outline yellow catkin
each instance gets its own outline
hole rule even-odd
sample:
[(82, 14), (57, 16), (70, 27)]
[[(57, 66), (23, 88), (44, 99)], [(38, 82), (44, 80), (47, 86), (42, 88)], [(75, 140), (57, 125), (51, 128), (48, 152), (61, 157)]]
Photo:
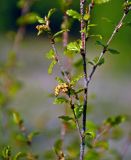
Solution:
[(55, 89), (55, 96), (58, 96), (60, 92), (62, 93), (66, 93), (68, 90), (69, 86), (65, 83), (60, 83), (62, 84), (57, 85)]

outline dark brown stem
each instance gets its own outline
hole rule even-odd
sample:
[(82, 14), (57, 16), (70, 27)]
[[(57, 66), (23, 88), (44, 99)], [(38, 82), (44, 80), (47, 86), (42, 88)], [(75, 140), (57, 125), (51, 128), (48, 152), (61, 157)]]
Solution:
[[(81, 55), (83, 60), (83, 64), (84, 80), (84, 97), (83, 112), (82, 127), (82, 136), (83, 134), (80, 147), (80, 160), (83, 160), (84, 159), (85, 143), (85, 136), (84, 136), (86, 129), (86, 118), (87, 102), (87, 95), (88, 91), (87, 80), (87, 71), (86, 56), (86, 34), (83, 32), (81, 32), (81, 40), (82, 44), (81, 49)], [(84, 12), (85, 0), (80, 0), (80, 13), (82, 18), (81, 19), (81, 31), (83, 31), (86, 26), (85, 25), (85, 21), (83, 20)]]

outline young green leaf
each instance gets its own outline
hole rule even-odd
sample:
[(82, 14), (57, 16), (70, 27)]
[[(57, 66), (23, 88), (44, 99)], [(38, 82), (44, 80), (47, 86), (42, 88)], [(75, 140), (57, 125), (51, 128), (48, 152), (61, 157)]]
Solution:
[(101, 4), (109, 2), (111, 0), (95, 0), (93, 1), (97, 4)]
[(118, 125), (125, 121), (127, 118), (127, 116), (123, 115), (120, 115), (116, 116), (110, 117), (106, 120), (105, 121), (104, 123), (109, 125), (113, 127)]
[(20, 114), (17, 112), (13, 112), (13, 118), (14, 122), (18, 125), (20, 125), (23, 121), (21, 118)]
[(88, 131), (84, 134), (87, 134), (85, 135), (93, 139), (96, 137), (96, 133), (93, 131)]
[(55, 38), (61, 34), (63, 34), (65, 32), (70, 31), (67, 29), (63, 29), (65, 30), (62, 30), (54, 34), (53, 37)]
[(70, 42), (67, 46), (67, 50), (74, 51), (72, 52), (79, 53), (80, 52), (81, 42), (82, 41), (78, 40), (74, 42)]
[(66, 98), (62, 97), (57, 97), (56, 99), (55, 97), (54, 104), (59, 104), (68, 103), (68, 100)]
[(29, 133), (27, 137), (29, 142), (33, 142), (32, 141), (35, 136), (39, 135), (39, 132), (37, 131), (33, 131), (35, 132), (31, 132), (30, 135)]
[(104, 64), (105, 61), (103, 57), (100, 59), (98, 58), (100, 57), (96, 57), (92, 60), (94, 61), (89, 61), (88, 63), (94, 66), (96, 65), (101, 66), (103, 64)]
[(70, 83), (72, 84), (70, 85), (75, 85), (82, 77), (83, 79), (83, 74), (79, 74), (81, 75), (78, 75), (72, 78)]
[(90, 19), (90, 15), (87, 13), (86, 13), (83, 18), (86, 22), (87, 21)]
[(48, 19), (53, 15), (56, 10), (55, 8), (51, 9), (50, 9), (47, 16), (48, 18)]
[(62, 147), (62, 141), (63, 140), (59, 139), (55, 142), (54, 146), (54, 150), (57, 155), (59, 155), (60, 151), (61, 153)]
[(11, 159), (11, 147), (9, 146), (7, 146), (3, 148), (2, 152), (1, 156), (2, 155), (3, 160), (6, 160)]
[(114, 49), (110, 48), (106, 49), (112, 54), (120, 54), (120, 52)]
[(102, 35), (98, 34), (99, 35), (90, 35), (90, 37), (96, 37), (102, 40), (103, 36), (102, 38)]
[(50, 59), (54, 59), (54, 55), (55, 55), (54, 51), (51, 49), (46, 55), (47, 58)]
[(100, 41), (96, 41), (96, 44), (101, 46), (103, 47), (107, 46), (105, 45)]
[(41, 24), (46, 24), (45, 20), (43, 20), (45, 19), (38, 16), (36, 16), (37, 21)]
[(57, 62), (55, 61), (57, 60), (53, 60), (49, 66), (48, 70), (48, 74), (52, 74), (52, 71)]
[(62, 78), (58, 77), (54, 78), (56, 79), (58, 83), (64, 83), (64, 80)]
[(13, 160), (19, 160), (19, 159), (27, 156), (27, 154), (26, 153), (18, 152), (13, 158)]
[(79, 14), (77, 11), (70, 9), (71, 10), (67, 10), (66, 12), (68, 16), (70, 16), (75, 19), (80, 20), (81, 18), (80, 12)]
[(104, 64), (105, 60), (103, 56), (98, 62), (97, 65), (100, 66), (103, 64)]
[(73, 120), (73, 118), (68, 116), (66, 116), (62, 115), (64, 116), (59, 116), (59, 118), (67, 122), (71, 120)]
[(43, 33), (43, 30), (39, 30), (37, 34), (37, 36), (38, 36)]
[(75, 105), (74, 112), (75, 110), (75, 114), (78, 119), (80, 118), (83, 112), (83, 105)]

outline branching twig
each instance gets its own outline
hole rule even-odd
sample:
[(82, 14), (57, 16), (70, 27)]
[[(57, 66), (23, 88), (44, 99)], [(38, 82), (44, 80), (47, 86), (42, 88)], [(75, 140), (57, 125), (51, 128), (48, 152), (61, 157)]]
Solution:
[(98, 60), (97, 64), (93, 66), (92, 70), (89, 76), (87, 82), (87, 86), (89, 84), (92, 78), (92, 77), (94, 74), (96, 70), (99, 65), (100, 60), (102, 59), (106, 52), (107, 50), (108, 52), (108, 48), (111, 42), (116, 34), (121, 28), (123, 26), (123, 22), (128, 13), (129, 12), (124, 12), (122, 17), (119, 22), (116, 26), (114, 30), (106, 44), (101, 53)]

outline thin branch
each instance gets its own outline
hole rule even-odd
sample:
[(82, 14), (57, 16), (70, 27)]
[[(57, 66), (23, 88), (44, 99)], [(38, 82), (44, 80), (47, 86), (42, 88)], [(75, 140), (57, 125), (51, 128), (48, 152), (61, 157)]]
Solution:
[(82, 134), (80, 125), (77, 117), (75, 113), (74, 106), (75, 105), (71, 103), (71, 108), (73, 112), (74, 117), (77, 128), (79, 135), (81, 142), (82, 140), (83, 134)]
[(55, 41), (53, 37), (51, 39), (51, 45), (53, 50), (55, 54), (55, 59), (58, 63), (60, 67), (60, 69), (61, 71), (68, 83), (70, 83), (70, 80), (67, 73), (61, 63), (59, 58), (57, 50), (55, 45)]
[(87, 82), (87, 86), (89, 84), (92, 78), (92, 77), (94, 74), (96, 70), (99, 65), (99, 63), (100, 61), (108, 50), (108, 48), (110, 44), (117, 32), (119, 32), (119, 31), (123, 25), (123, 22), (126, 17), (128, 13), (129, 12), (126, 13), (124, 12), (122, 17), (119, 22), (116, 26), (114, 30), (106, 44), (106, 45), (103, 49), (99, 57), (97, 64), (93, 66), (92, 70), (89, 76)]

